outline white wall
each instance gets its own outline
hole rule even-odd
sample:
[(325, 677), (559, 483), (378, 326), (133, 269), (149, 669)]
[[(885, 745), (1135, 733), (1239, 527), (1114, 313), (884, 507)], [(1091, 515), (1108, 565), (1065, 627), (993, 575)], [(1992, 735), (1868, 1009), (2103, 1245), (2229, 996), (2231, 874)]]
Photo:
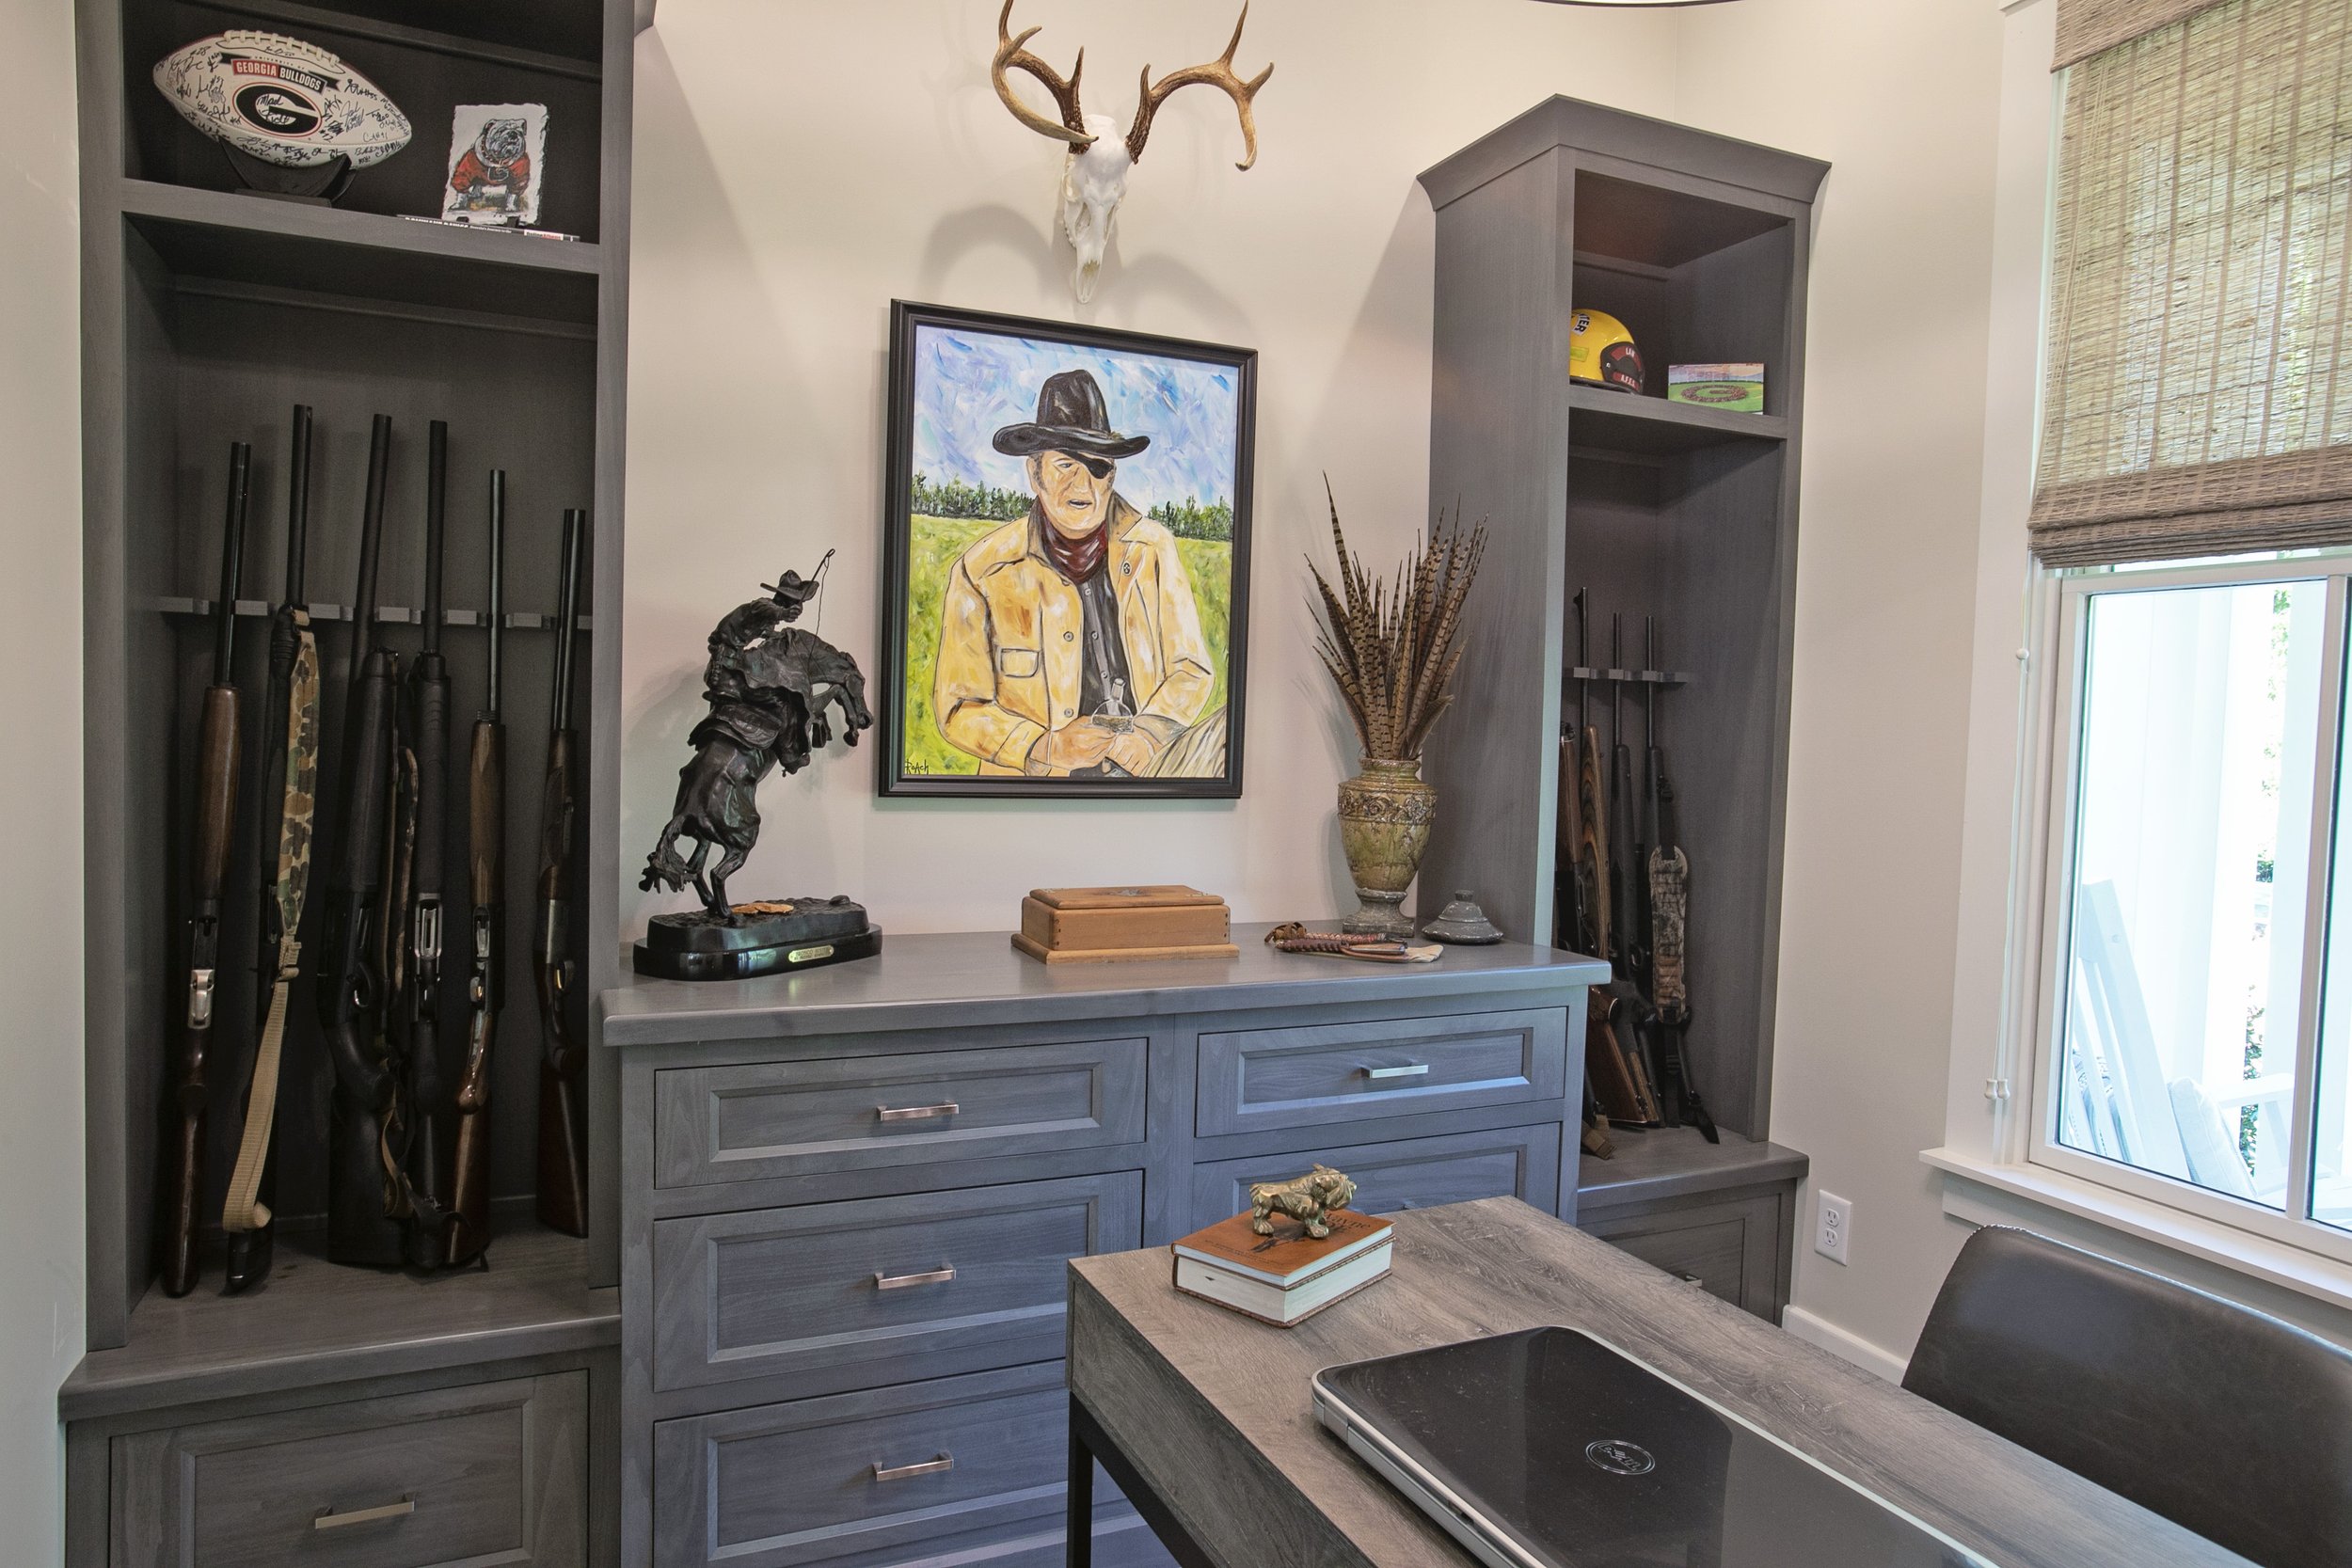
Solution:
[(72, 7), (63, 0), (10, 0), (0, 64), (0, 469), (10, 488), (0, 541), (0, 863), (9, 866), (9, 894), (0, 908), (0, 1190), (12, 1195), (0, 1219), (0, 1497), (1, 1559), (12, 1563), (56, 1562), (61, 1555), (62, 1452), (55, 1391), (83, 1350), (81, 948), (81, 746), (76, 177)]
[[(1683, 33), (1678, 116), (1693, 124), (1822, 156), (1834, 165), (1817, 211), (1803, 466), (1793, 728), (1772, 1135), (1812, 1156), (1797, 1252), (1792, 1327), (1887, 1370), (1906, 1355), (1964, 1230), (1942, 1215), (1934, 1176), (1916, 1158), (1942, 1136), (1951, 1012), (1987, 377), (1986, 356), (2002, 25), (1992, 0), (1748, 0), (1702, 13)], [(1847, 1266), (1811, 1250), (1812, 1198), (1823, 1188), (1855, 1203)], [(2031, 382), (2031, 358), (2002, 362), (2000, 379)]]
[[(1345, 891), (1331, 800), (1355, 753), (1307, 648), (1301, 552), (1325, 550), (1319, 474), (1328, 469), (1360, 546), (1378, 560), (1424, 523), (1432, 216), (1414, 174), (1545, 96), (1561, 91), (1831, 159), (1813, 270), (1792, 776), (1774, 1135), (1812, 1154), (1818, 1181), (1858, 1202), (1850, 1267), (1799, 1250), (1798, 1323), (1904, 1353), (1959, 1240), (1916, 1154), (1940, 1141), (1951, 1017), (1982, 443), (2002, 19), (1990, 0), (1758, 0), (1649, 17), (1508, 0), (1265, 0), (1253, 12), (1241, 60), (1279, 64), (1261, 101), (1262, 162), (1237, 175), (1232, 114), (1214, 93), (1180, 97), (1156, 127), (1095, 305), (1076, 309), (1047, 222), (1060, 153), (1006, 116), (986, 81), (993, 0), (879, 0), (850, 8), (762, 0), (665, 0), (640, 54), (625, 691), (623, 931), (675, 902), (637, 893), (633, 870), (668, 812), (709, 624), (770, 572), (840, 546), (824, 629), (873, 669), (887, 301), (898, 296), (1257, 345), (1263, 359), (1248, 794), (1237, 804), (1063, 808), (878, 801), (869, 754), (829, 758), (763, 799), (771, 828), (739, 890), (854, 892), (897, 929), (1002, 927), (1028, 886), (1108, 879), (1180, 879), (1226, 892), (1243, 919), (1334, 913)], [(1015, 25), (1043, 24), (1033, 49), (1064, 63), (1081, 42), (1106, 106), (1123, 113), (1136, 68), (1207, 56), (1224, 41), (1225, 7), (1021, 1)]]
[[(666, 0), (640, 50), (630, 377), (629, 529), (624, 666), (623, 932), (682, 900), (639, 894), (634, 876), (669, 812), (710, 625), (774, 572), (838, 546), (822, 630), (875, 672), (887, 305), (898, 297), (1251, 345), (1262, 352), (1246, 790), (1239, 802), (1060, 806), (879, 801), (870, 740), (763, 793), (767, 831), (737, 893), (850, 892), (894, 930), (1006, 928), (1029, 887), (1112, 880), (1180, 880), (1224, 893), (1243, 920), (1335, 913), (1344, 890), (1333, 788), (1355, 765), (1354, 743), (1309, 649), (1302, 553), (1330, 551), (1320, 475), (1328, 470), (1354, 543), (1374, 562), (1398, 557), (1426, 518), (1433, 215), (1414, 176), (1522, 109), (1563, 90), (1660, 115), (1674, 111), (1672, 20), (1502, 0), (1261, 0), (1251, 13), (1240, 64), (1279, 66), (1260, 99), (1261, 161), (1243, 175), (1231, 103), (1200, 88), (1175, 97), (1158, 119), (1094, 304), (1076, 308), (1050, 220), (1062, 153), (1006, 114), (988, 84), (995, 0)], [(1099, 108), (1125, 117), (1139, 71), (1215, 57), (1238, 4), (1020, 0), (1014, 25), (1045, 28), (1030, 47), (1065, 69), (1081, 44)]]

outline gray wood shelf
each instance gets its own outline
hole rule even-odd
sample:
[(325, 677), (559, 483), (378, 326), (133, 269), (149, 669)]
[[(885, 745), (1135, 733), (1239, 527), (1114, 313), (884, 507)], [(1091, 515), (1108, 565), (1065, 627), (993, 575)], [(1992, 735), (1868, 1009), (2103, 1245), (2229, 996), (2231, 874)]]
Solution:
[(521, 269), (593, 276), (602, 268), (603, 247), (591, 241), (557, 238), (530, 230), (478, 229), (127, 178), (121, 181), (120, 208), (128, 215), (248, 234), (278, 243), (310, 241), (422, 257), (444, 258)]
[(1576, 446), (1655, 455), (1686, 452), (1737, 441), (1787, 441), (1789, 432), (1789, 420), (1778, 415), (1716, 409), (1597, 387), (1575, 385), (1568, 389), (1569, 431)]
[(1616, 1154), (1608, 1160), (1582, 1153), (1577, 1179), (1581, 1203), (1598, 1208), (1650, 1201), (1803, 1178), (1809, 1164), (1806, 1155), (1770, 1142), (1754, 1142), (1730, 1132), (1722, 1134), (1722, 1143), (1710, 1145), (1692, 1128), (1643, 1131), (1610, 1130)]
[(1450, 947), (1436, 964), (1383, 966), (1278, 951), (1265, 945), (1263, 924), (1234, 927), (1240, 956), (1225, 960), (1167, 960), (1050, 966), (1018, 956), (1005, 932), (888, 936), (876, 958), (722, 986), (628, 976), (599, 998), (600, 1037), (606, 1046), (675, 1045), (959, 1025), (972, 1027), (1112, 1016), (1140, 1019), (1206, 1012), (1461, 995), (1465, 1009), (1498, 1005), (1512, 992), (1605, 980), (1606, 969), (1595, 959), (1522, 944)]
[(313, 1249), (317, 1237), (298, 1234), (279, 1237), (271, 1278), (243, 1296), (217, 1293), (217, 1260), (199, 1291), (175, 1301), (152, 1290), (133, 1312), (128, 1344), (87, 1355), (59, 1391), (60, 1418), (69, 1421), (342, 1382), (614, 1345), (620, 1337), (618, 1291), (588, 1286), (588, 1243), (528, 1226), (493, 1241), (488, 1269), (434, 1277), (352, 1270), (328, 1263)]

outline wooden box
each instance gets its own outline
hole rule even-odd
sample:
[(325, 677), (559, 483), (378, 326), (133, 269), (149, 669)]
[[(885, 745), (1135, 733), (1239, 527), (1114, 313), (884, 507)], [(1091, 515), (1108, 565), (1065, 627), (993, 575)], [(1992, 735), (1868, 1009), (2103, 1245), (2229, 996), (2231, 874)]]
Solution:
[(1035, 890), (1024, 899), (1022, 929), (1011, 938), (1015, 948), (1046, 963), (1092, 962), (1154, 958), (1234, 958), (1239, 950), (1231, 941), (1230, 911), (1221, 898), (1179, 884)]

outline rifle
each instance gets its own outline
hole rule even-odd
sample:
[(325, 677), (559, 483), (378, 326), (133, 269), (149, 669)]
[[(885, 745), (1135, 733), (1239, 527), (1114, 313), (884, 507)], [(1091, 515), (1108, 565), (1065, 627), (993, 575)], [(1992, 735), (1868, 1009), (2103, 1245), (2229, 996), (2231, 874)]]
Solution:
[(401, 1223), (389, 1213), (383, 1147), (384, 1118), (391, 1109), (396, 1082), (372, 1026), (387, 990), (376, 930), (378, 896), (386, 891), (387, 807), (394, 760), (392, 655), (375, 640), (376, 582), (390, 443), (391, 419), (379, 413), (373, 420), (354, 618), (352, 666), (346, 705), (340, 842), (329, 864), (318, 990), (320, 1022), (334, 1077), (328, 1155), (328, 1257), (336, 1262), (394, 1268), (405, 1260)]
[(1638, 956), (1648, 1004), (1643, 1018), (1644, 1051), (1661, 1125), (1671, 1128), (1683, 1125), (1682, 1101), (1677, 1085), (1663, 1065), (1667, 1048), (1661, 1009), (1657, 952), (1659, 911), (1656, 879), (1663, 818), (1659, 789), (1663, 756), (1657, 739), (1658, 638), (1655, 617), (1645, 617), (1644, 647), (1648, 678), (1645, 683), (1645, 787), (1639, 799), (1643, 828), (1636, 847), (1635, 875), (1643, 899), (1644, 940)]
[[(1604, 838), (1607, 847), (1604, 874), (1610, 886), (1608, 900), (1613, 923), (1606, 957), (1612, 962), (1612, 977), (1606, 988), (1606, 1020), (1611, 1038), (1631, 1089), (1630, 1100), (1619, 1099), (1618, 1109), (1633, 1123), (1649, 1127), (1659, 1122), (1653, 1077), (1645, 1059), (1642, 1036), (1648, 1008), (1633, 978), (1640, 971), (1642, 897), (1638, 891), (1639, 847), (1632, 842), (1635, 829), (1631, 752), (1623, 719), (1624, 678), (1613, 680), (1613, 732)], [(1612, 667), (1622, 671), (1624, 663), (1621, 616), (1613, 616)]]
[(320, 721), (320, 665), (307, 604), (305, 581), (312, 409), (307, 405), (294, 406), (290, 453), (286, 594), (272, 621), (262, 760), (263, 814), (259, 839), (262, 895), (256, 966), (262, 1027), (244, 1097), (243, 1132), (221, 1217), (229, 1246), (224, 1293), (234, 1293), (267, 1276), (273, 1251), (275, 1110), (282, 1074), (283, 1040), (294, 982), (299, 977), (300, 932), (310, 868)]
[(406, 1053), (405, 1181), (401, 1206), (414, 1222), (408, 1233), (409, 1262), (420, 1269), (437, 1268), (446, 1260), (451, 1107), (440, 1049), (445, 800), (449, 736), (450, 680), (441, 647), (446, 508), (448, 425), (440, 420), (429, 423), (426, 508), (426, 571), (421, 647), (409, 671), (406, 730), (413, 768), (414, 841), (407, 931)]
[(231, 445), (220, 593), (216, 607), (213, 682), (203, 695), (198, 742), (194, 843), (190, 877), (186, 984), (175, 1091), (176, 1132), (166, 1152), (166, 1207), (161, 1272), (167, 1295), (185, 1296), (198, 1281), (197, 1211), (201, 1199), (208, 1097), (204, 1072), (215, 1006), (221, 905), (236, 819), (241, 697), (233, 677), (234, 618), (242, 574), (242, 554), (247, 509), (250, 449), (240, 441)]
[(567, 1017), (572, 968), (567, 957), (572, 885), (570, 861), (578, 798), (577, 736), (571, 726), (572, 669), (581, 572), (588, 547), (586, 512), (569, 509), (564, 513), (561, 590), (547, 762), (542, 800), (538, 907), (532, 960), (543, 1037), (537, 1150), (537, 1212), (542, 1223), (567, 1235), (585, 1236), (587, 1226), (584, 1125), (579, 1087), (585, 1063), (583, 1048), (573, 1037)]
[[(1572, 720), (1564, 715), (1559, 751), (1560, 778), (1557, 818), (1557, 877), (1555, 945), (1579, 953), (1597, 954), (1597, 902), (1589, 861), (1584, 852), (1583, 830), (1585, 817), (1581, 753), (1583, 733), (1589, 729), (1590, 676), (1579, 677), (1578, 709)], [(1580, 590), (1574, 598), (1581, 627), (1587, 590)]]
[(446, 1263), (459, 1266), (482, 1256), (488, 1243), (490, 1063), (498, 1013), (502, 1009), (505, 750), (501, 708), (504, 613), (504, 471), (491, 471), (489, 511), (488, 643), (485, 706), (472, 726), (469, 770), (469, 889), (472, 933), (467, 1054), (454, 1098), (456, 1125)]
[(1662, 748), (1658, 744), (1653, 689), (1649, 733), (1649, 764), (1656, 828), (1647, 869), (1652, 916), (1651, 985), (1658, 1059), (1671, 1115), (1696, 1127), (1708, 1143), (1720, 1142), (1718, 1129), (1692, 1079), (1682, 1043), (1689, 1021), (1687, 954), (1689, 863), (1680, 846), (1675, 794)]

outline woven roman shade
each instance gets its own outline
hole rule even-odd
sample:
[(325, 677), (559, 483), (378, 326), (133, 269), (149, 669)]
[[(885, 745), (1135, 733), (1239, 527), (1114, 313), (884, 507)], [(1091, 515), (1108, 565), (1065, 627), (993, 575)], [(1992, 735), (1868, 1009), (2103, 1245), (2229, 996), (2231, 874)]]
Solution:
[(2076, 63), (2068, 78), (2056, 209), (2048, 377), (2030, 533), (2035, 553), (2049, 564), (2071, 565), (2352, 543), (2352, 0), (2226, 0)]
[(2084, 59), (2164, 26), (2170, 25), (2216, 4), (2218, 0), (2058, 0), (2054, 70), (2062, 70)]

